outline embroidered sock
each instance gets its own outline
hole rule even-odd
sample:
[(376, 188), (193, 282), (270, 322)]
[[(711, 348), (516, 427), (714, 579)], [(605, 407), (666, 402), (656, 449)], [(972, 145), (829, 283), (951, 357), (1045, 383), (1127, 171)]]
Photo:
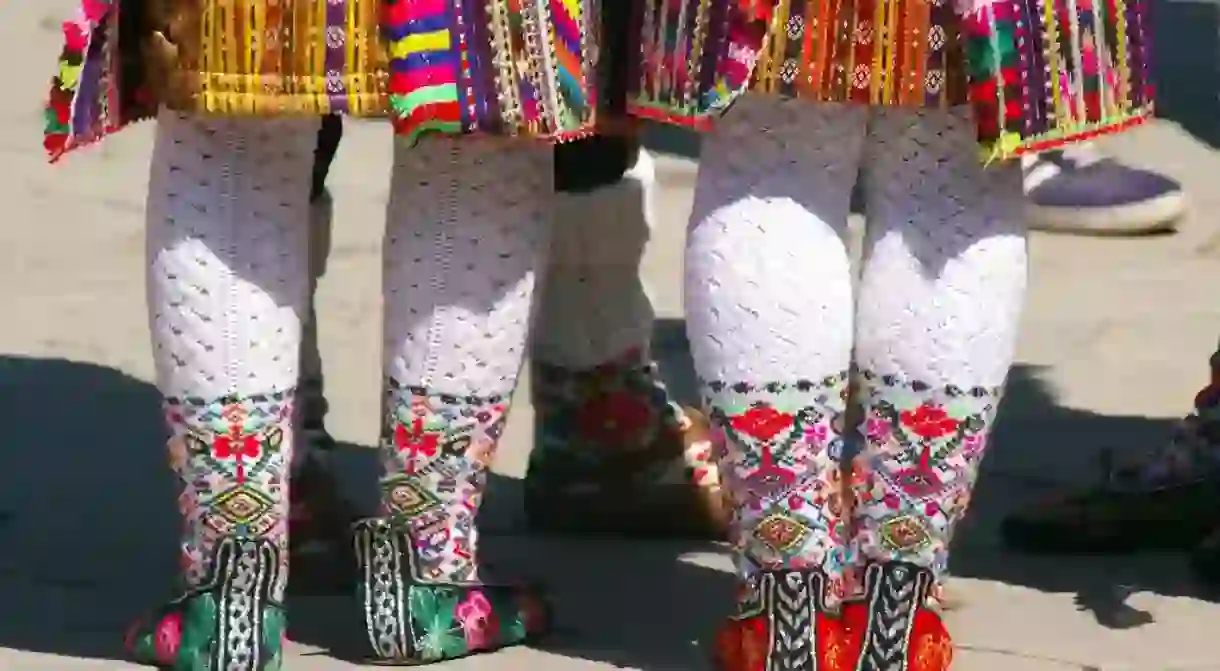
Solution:
[[(397, 148), (386, 235), (384, 281), (386, 303), (384, 352), (389, 386), (383, 453), (386, 470), (384, 511), (407, 525), (417, 545), (418, 579), (430, 582), (478, 582), (477, 531), (473, 520), (525, 351), (535, 283), (544, 266), (550, 235), (552, 181), (550, 147), (437, 139)], [(406, 489), (430, 504), (407, 511), (402, 504)]]
[(544, 268), (550, 235), (552, 184), (551, 149), (543, 144), (426, 137), (416, 145), (397, 144), (384, 250), (386, 413), (382, 439), (382, 518), (358, 522), (355, 532), (365, 624), (375, 658), (396, 663), (437, 661), (523, 642), (546, 627), (545, 609), (526, 588), (487, 584), (479, 564), (476, 516), (525, 352), (536, 276)]
[[(650, 156), (643, 152), (639, 161), (618, 183), (591, 191), (557, 194), (556, 225), (532, 340), (532, 389), (536, 416), (535, 449), (531, 454), (531, 475), (549, 473), (568, 482), (551, 482), (558, 486), (587, 487), (605, 459), (623, 451), (642, 452), (666, 437), (676, 440), (684, 418), (680, 407), (673, 403), (650, 358), (654, 309), (641, 275), (641, 264), (654, 221), (655, 167)], [(577, 470), (551, 469), (558, 460), (573, 465)]]
[(871, 562), (902, 562), (933, 571), (934, 581), (945, 570), (953, 527), (966, 511), (1006, 375), (1012, 362), (1027, 279), (1027, 254), (1020, 166), (1015, 163), (983, 168), (977, 157), (972, 116), (965, 107), (947, 111), (877, 110), (870, 123), (865, 168), (867, 233), (858, 307), (856, 358), (864, 416), (861, 431), (864, 444), (853, 475), (858, 531), (855, 542), (862, 557)]
[(258, 670), (278, 668), (283, 623), (282, 600), (287, 574), (286, 532), (288, 467), (291, 460), (293, 394), (297, 382), (300, 330), (307, 294), (306, 225), (313, 129), (310, 120), (199, 120), (164, 111), (158, 119), (147, 210), (149, 316), (158, 386), (165, 398), (171, 464), (181, 480), (183, 598), (163, 610), (150, 628), (138, 625), (128, 640), (140, 660), (188, 669), (218, 668)]
[(721, 448), (721, 472), (736, 507), (734, 535), (742, 584), (752, 585), (759, 570), (802, 569), (825, 571), (831, 583), (831, 603), (841, 590), (841, 573), (850, 561), (844, 553), (847, 531), (839, 478), (847, 374), (852, 348), (852, 293), (850, 264), (844, 241), (852, 186), (856, 178), (867, 117), (865, 108), (834, 104), (816, 105), (747, 96), (720, 122), (704, 146), (686, 249), (685, 301), (692, 354)]

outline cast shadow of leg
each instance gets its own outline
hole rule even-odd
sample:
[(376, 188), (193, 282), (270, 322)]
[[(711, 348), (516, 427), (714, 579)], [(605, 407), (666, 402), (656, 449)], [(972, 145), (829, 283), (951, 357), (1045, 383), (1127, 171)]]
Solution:
[(109, 367), (58, 359), (0, 356), (0, 425), (5, 426), (4, 450), (0, 450), (0, 598), (6, 617), (0, 619), (0, 648), (87, 658), (114, 659), (121, 655), (122, 632), (130, 619), (167, 596), (178, 564), (171, 540), (177, 533), (174, 482), (166, 464), (159, 395), (153, 386)]

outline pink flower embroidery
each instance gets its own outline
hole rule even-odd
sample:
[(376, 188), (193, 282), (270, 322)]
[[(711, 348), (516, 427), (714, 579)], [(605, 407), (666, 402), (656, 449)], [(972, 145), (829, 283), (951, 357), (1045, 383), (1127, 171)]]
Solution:
[(816, 424), (805, 428), (804, 436), (808, 444), (815, 447), (820, 447), (824, 446), (828, 436), (828, 428), (823, 424)]
[(154, 638), (155, 653), (159, 663), (167, 666), (173, 665), (176, 661), (181, 642), (182, 624), (182, 616), (178, 613), (170, 613), (160, 620), (155, 629)]
[(975, 434), (964, 437), (962, 444), (962, 451), (967, 458), (980, 456), (986, 446), (986, 438), (981, 435)]
[(882, 419), (876, 418), (871, 418), (867, 421), (866, 428), (867, 437), (872, 441), (877, 442), (884, 442), (889, 439), (891, 432), (890, 424)]
[(494, 645), (498, 632), (498, 622), (492, 610), (491, 604), (481, 591), (472, 590), (464, 601), (458, 604), (454, 611), (456, 619), (463, 630), (469, 650), (473, 651), (490, 649)]

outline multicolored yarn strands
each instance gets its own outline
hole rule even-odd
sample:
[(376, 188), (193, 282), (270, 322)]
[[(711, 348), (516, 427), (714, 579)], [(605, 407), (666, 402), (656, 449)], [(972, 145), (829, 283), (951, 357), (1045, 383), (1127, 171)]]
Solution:
[(119, 27), (116, 0), (83, 0), (75, 16), (63, 23), (64, 44), (44, 114), (44, 146), (53, 162), (71, 147), (91, 143), (125, 123), (120, 114), (122, 106), (117, 98), (117, 83), (112, 81), (113, 44)]
[(1006, 158), (1124, 129), (1149, 118), (1152, 111), (1146, 28), (1147, 0), (1002, 0), (971, 5), (963, 16), (951, 0), (641, 0), (634, 27), (641, 39), (640, 57), (633, 69), (632, 114), (704, 130), (745, 90), (822, 102), (846, 102), (882, 106), (948, 107), (969, 104), (975, 108), (984, 160)]
[(383, 0), (383, 23), (391, 60), (390, 104), (399, 133), (411, 136), (433, 130), (454, 133), (526, 134), (566, 141), (592, 132), (596, 75), (590, 47), (597, 31), (596, 12), (599, 3), (588, 0)]
[(52, 161), (75, 148), (94, 142), (134, 121), (153, 116), (160, 105), (188, 112), (234, 116), (319, 115), (334, 112), (363, 117), (392, 116), (397, 132), (413, 139), (426, 132), (538, 136), (554, 141), (571, 140), (592, 133), (596, 103), (595, 43), (599, 28), (600, 0), (192, 0), (82, 0), (76, 17), (65, 24), (65, 45), (48, 103), (44, 143)]
[(973, 11), (961, 22), (967, 50), (971, 99), (979, 124), (979, 136), (985, 159), (996, 159), (1054, 148), (1075, 141), (1120, 131), (1150, 119), (1154, 108), (1151, 75), (1147, 0), (1000, 0)]

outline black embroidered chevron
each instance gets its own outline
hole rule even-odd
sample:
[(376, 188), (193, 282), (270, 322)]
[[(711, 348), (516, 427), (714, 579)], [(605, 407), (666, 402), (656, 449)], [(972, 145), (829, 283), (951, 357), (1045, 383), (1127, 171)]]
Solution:
[(866, 602), (868, 606), (868, 620), (858, 665), (856, 671), (908, 671), (908, 647), (916, 611), (923, 604), (932, 583), (931, 572), (902, 561), (870, 565), (866, 572)]
[(762, 577), (763, 594), (770, 621), (771, 640), (765, 671), (818, 671), (815, 618), (820, 606), (825, 582), (821, 573), (814, 571), (775, 571), (764, 573)]

